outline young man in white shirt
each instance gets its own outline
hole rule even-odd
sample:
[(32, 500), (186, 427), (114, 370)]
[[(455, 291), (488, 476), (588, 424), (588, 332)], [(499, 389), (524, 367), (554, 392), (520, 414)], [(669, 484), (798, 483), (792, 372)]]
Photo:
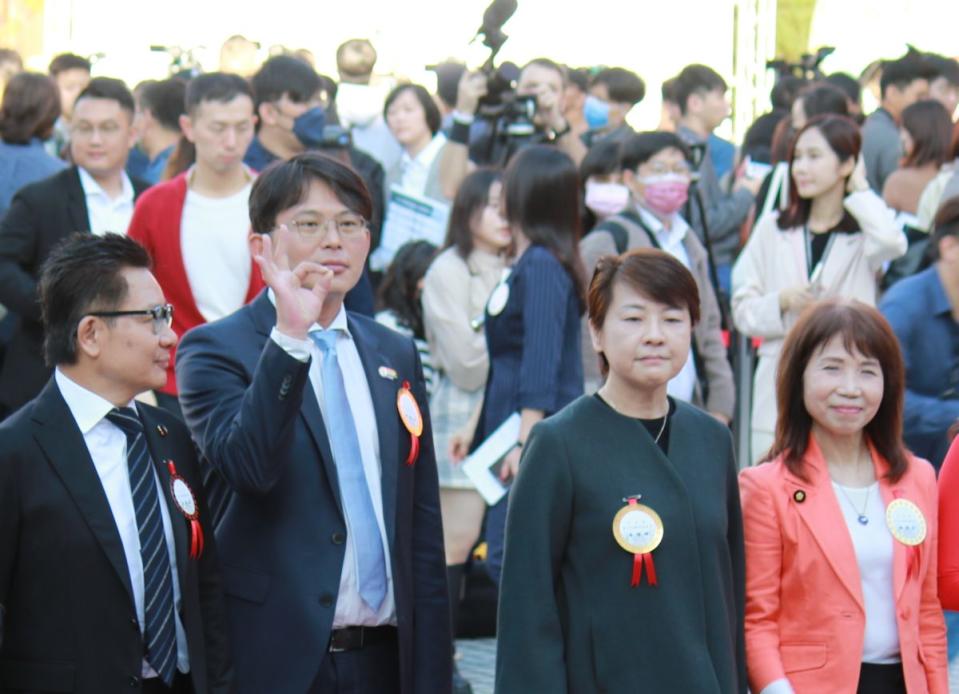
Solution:
[(37, 295), (37, 283), (40, 269), (54, 247), (73, 231), (85, 231), (99, 236), (109, 232), (126, 233), (136, 198), (148, 185), (129, 176), (124, 172), (128, 154), (137, 136), (133, 127), (134, 103), (131, 93), (121, 80), (101, 77), (92, 80), (76, 99), (71, 122), (70, 151), (75, 165), (18, 191), (0, 225), (0, 302), (20, 319), (0, 371), (0, 418), (5, 410), (10, 413), (37, 395), (50, 376), (50, 370), (42, 361), (43, 332)]
[[(254, 174), (243, 162), (244, 154), (253, 138), (255, 121), (253, 96), (248, 83), (239, 76), (223, 73), (211, 73), (195, 77), (188, 86), (185, 100), (186, 112), (179, 121), (185, 138), (179, 147), (194, 150), (194, 164), (181, 174), (153, 188), (138, 202), (130, 229), (130, 236), (145, 246), (154, 258), (157, 279), (175, 309), (174, 328), (180, 335), (197, 325), (229, 315), (253, 298), (263, 285), (258, 272), (254, 269), (246, 241), (249, 229), (248, 202)], [(168, 381), (157, 395), (159, 404), (178, 413), (176, 381), (171, 359)]]

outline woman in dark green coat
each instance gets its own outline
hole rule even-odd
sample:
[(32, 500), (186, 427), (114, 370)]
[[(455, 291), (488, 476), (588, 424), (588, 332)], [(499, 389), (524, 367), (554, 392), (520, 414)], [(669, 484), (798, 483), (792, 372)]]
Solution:
[(744, 570), (742, 525), (732, 441), (728, 429), (709, 415), (668, 395), (668, 384), (690, 357), (690, 333), (700, 311), (695, 279), (678, 260), (660, 250), (644, 249), (600, 260), (589, 289), (590, 330), (607, 379), (596, 395), (582, 397), (532, 430), (511, 495), (500, 597), (496, 684), (497, 694), (618, 692), (724, 694), (746, 692), (743, 640)]

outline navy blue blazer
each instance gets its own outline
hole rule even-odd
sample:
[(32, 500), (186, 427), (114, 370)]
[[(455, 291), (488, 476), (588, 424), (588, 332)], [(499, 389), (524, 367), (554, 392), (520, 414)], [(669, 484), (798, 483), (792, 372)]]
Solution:
[(507, 281), (511, 291), (505, 307), (498, 315), (486, 315), (485, 324), (490, 365), (481, 418), (475, 442), (480, 443), (513, 413), (523, 409), (542, 410), (548, 415), (556, 412), (583, 393), (583, 380), (580, 337), (580, 304), (569, 275), (550, 251), (540, 246), (530, 246), (517, 261)]
[[(207, 483), (219, 503), (216, 530), (240, 692), (303, 694), (315, 679), (329, 642), (345, 550), (346, 527), (330, 445), (308, 374), (309, 364), (294, 359), (268, 337), (277, 317), (265, 290), (253, 302), (224, 319), (192, 329), (178, 347), (176, 371), (183, 414), (209, 466)], [(412, 341), (360, 315), (348, 314), (348, 324), (366, 373), (377, 418), (385, 521), (390, 550), (398, 627), (401, 691), (405, 694), (451, 691), (450, 625), (437, 477), (425, 388), (417, 351)], [(412, 467), (406, 464), (411, 438), (399, 419), (395, 397), (404, 380), (409, 381), (425, 418), (419, 457)], [(396, 371), (396, 380), (381, 375), (380, 366)]]

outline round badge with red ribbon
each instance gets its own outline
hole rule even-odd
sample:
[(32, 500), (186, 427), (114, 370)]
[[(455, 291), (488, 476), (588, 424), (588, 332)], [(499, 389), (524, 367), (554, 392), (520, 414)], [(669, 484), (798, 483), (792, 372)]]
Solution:
[(189, 557), (197, 560), (202, 554), (204, 546), (204, 537), (202, 527), (199, 521), (199, 510), (195, 495), (189, 485), (177, 472), (173, 460), (165, 460), (170, 474), (170, 483), (171, 495), (177, 508), (190, 523), (191, 537)]
[(652, 586), (657, 586), (657, 576), (652, 552), (659, 546), (663, 539), (664, 527), (660, 517), (651, 507), (638, 503), (639, 495), (624, 499), (627, 504), (618, 511), (613, 520), (612, 527), (614, 538), (621, 548), (633, 555), (633, 566), (630, 586), (635, 587), (641, 583), (643, 570), (645, 566), (648, 583)]
[(412, 466), (418, 458), (420, 447), (420, 439), (422, 435), (424, 426), (423, 417), (414, 395), (411, 390), (409, 381), (404, 381), (397, 394), (397, 407), (400, 418), (410, 435), (410, 451), (406, 461), (407, 466)]

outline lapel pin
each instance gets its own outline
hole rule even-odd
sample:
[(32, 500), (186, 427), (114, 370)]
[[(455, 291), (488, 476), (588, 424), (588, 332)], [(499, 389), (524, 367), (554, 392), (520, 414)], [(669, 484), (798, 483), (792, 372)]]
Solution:
[(793, 497), (794, 501), (798, 503), (803, 503), (806, 498), (806, 493), (802, 490), (798, 490), (794, 492)]
[(168, 429), (164, 425), (160, 424), (156, 427), (158, 433), (161, 437), (165, 437), (168, 433)]
[(384, 378), (391, 380), (396, 380), (398, 376), (396, 371), (390, 367), (384, 366), (380, 366), (378, 370), (379, 375)]

